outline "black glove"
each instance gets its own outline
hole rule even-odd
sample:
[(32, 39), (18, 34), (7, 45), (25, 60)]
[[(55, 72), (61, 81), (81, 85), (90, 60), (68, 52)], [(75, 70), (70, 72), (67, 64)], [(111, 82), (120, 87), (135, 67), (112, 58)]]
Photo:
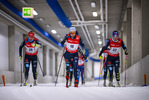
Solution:
[(128, 50), (126, 49), (125, 51), (125, 55), (128, 55)]
[(84, 54), (83, 57), (84, 60), (88, 59), (87, 58), (86, 54)]

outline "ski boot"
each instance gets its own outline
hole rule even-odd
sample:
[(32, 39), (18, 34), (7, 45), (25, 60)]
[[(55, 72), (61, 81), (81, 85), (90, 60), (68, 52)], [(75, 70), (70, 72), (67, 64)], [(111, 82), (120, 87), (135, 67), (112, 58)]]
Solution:
[(103, 86), (106, 87), (106, 80), (104, 80), (104, 82)]
[(119, 81), (117, 81), (117, 87), (120, 87)]
[(27, 79), (25, 79), (25, 84), (24, 82), (23, 86), (27, 86)]
[(72, 82), (71, 80), (69, 86), (70, 87), (72, 83)]
[(109, 84), (109, 87), (115, 87), (111, 81)]
[(66, 88), (70, 87), (68, 85), (68, 80), (66, 83)]
[(26, 81), (23, 85), (23, 86), (27, 86), (27, 82)]
[(82, 85), (86, 84), (84, 83), (86, 82), (82, 82)]
[(38, 85), (37, 84), (35, 79), (33, 85), (34, 86)]
[(78, 80), (75, 80), (75, 84), (74, 87), (78, 87)]

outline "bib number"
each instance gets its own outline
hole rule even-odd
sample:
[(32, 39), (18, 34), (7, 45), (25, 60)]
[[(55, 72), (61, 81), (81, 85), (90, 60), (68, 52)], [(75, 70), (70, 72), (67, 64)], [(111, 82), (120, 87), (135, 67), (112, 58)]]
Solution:
[(120, 53), (119, 52), (120, 48), (111, 48), (110, 52), (114, 54)]

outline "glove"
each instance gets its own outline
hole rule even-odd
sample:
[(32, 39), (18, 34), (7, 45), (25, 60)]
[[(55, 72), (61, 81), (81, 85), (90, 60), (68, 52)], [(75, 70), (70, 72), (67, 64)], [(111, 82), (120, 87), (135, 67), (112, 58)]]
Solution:
[(100, 60), (104, 58), (102, 57), (101, 55), (99, 58)]
[(33, 43), (31, 44), (34, 48), (36, 46), (38, 48), (41, 46), (38, 44)]
[(37, 44), (36, 43), (36, 47), (38, 48), (42, 45)]
[(19, 60), (22, 61), (22, 57), (20, 56), (19, 55)]
[(83, 55), (84, 60), (88, 59), (87, 58), (86, 54)]
[(126, 49), (125, 51), (125, 55), (128, 55), (128, 51)]
[(34, 47), (37, 45), (34, 43), (30, 44)]

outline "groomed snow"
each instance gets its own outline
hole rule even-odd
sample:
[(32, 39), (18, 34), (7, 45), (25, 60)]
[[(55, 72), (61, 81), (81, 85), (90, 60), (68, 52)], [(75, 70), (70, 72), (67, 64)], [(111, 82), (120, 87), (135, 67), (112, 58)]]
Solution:
[(19, 87), (21, 86), (18, 84), (6, 84), (6, 86), (5, 87), (1, 85), (0, 86), (0, 100), (149, 100), (149, 87), (109, 87), (102, 87), (101, 83), (99, 87), (98, 86), (98, 82), (97, 81), (90, 83), (86, 83), (83, 87), (81, 84), (78, 88), (72, 87), (74, 86), (67, 88), (66, 89), (65, 84), (57, 84), (56, 88), (54, 83), (48, 84), (38, 84), (38, 86), (36, 86), (30, 87), (30, 84), (28, 84), (28, 86)]

